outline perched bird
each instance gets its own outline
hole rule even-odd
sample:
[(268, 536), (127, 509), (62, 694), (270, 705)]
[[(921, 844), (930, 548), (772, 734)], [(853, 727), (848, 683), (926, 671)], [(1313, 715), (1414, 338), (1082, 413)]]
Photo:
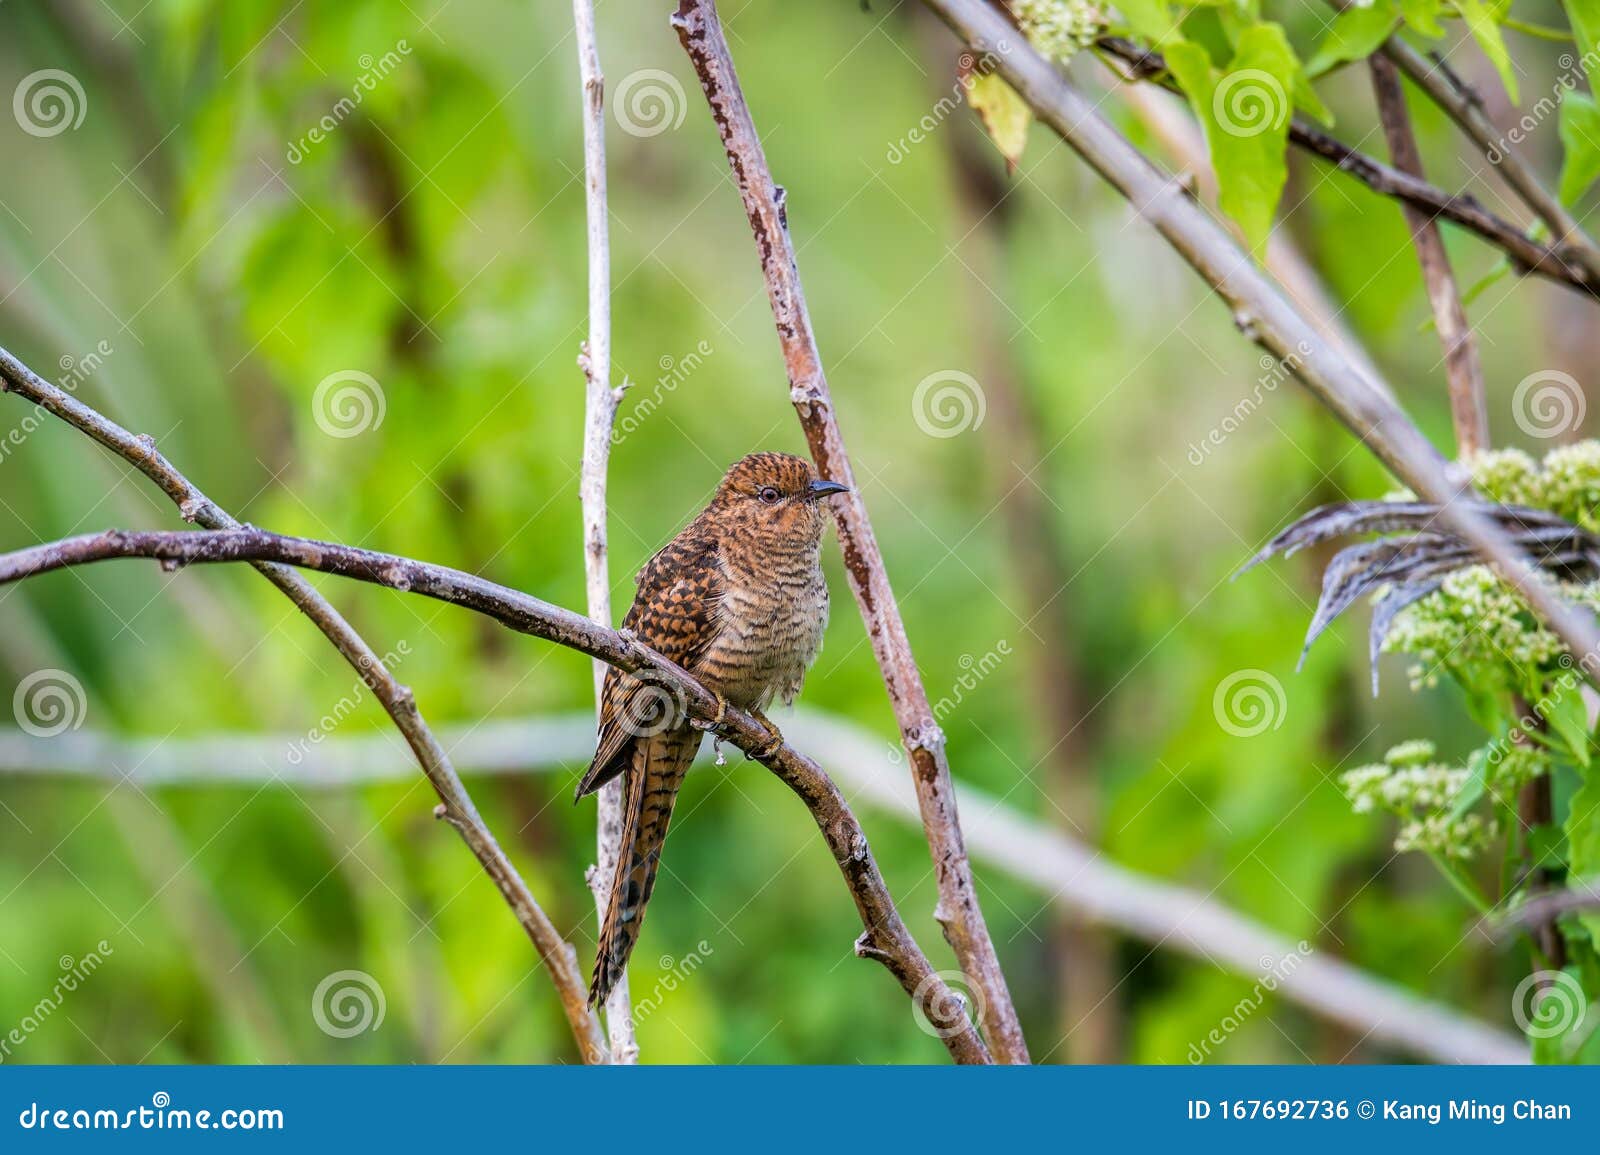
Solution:
[[(761, 711), (775, 698), (787, 704), (799, 693), (806, 671), (818, 652), (828, 617), (828, 592), (818, 559), (826, 515), (824, 499), (849, 487), (819, 477), (809, 461), (789, 454), (757, 453), (737, 461), (724, 476), (707, 507), (639, 572), (635, 599), (622, 627), (694, 675), (719, 698), (719, 718), (728, 703), (750, 712), (771, 732), (772, 742), (756, 754), (763, 758), (777, 749), (783, 739)], [(596, 755), (576, 790), (579, 799), (624, 774), (624, 829), (590, 992), (590, 1004), (602, 1002), (622, 973), (638, 938), (678, 789), (700, 745), (703, 732), (691, 723), (681, 698), (660, 681), (609, 669), (604, 681)]]

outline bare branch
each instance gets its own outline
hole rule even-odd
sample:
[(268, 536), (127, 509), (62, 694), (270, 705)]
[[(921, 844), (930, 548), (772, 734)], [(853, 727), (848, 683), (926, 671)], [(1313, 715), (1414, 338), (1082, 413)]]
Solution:
[(944, 743), (911, 651), (904, 627), (833, 410), (833, 404), (811, 325), (788, 228), (783, 192), (774, 182), (738, 78), (713, 0), (681, 0), (672, 22), (701, 82), (754, 233), (769, 300), (776, 322), (794, 404), (820, 475), (851, 486), (833, 505), (846, 567), (911, 760), (940, 895), (935, 914), (966, 976), (979, 993), (985, 1035), (998, 1061), (1027, 1063), (1027, 1048), (979, 903), (959, 824)]
[[(1484, 380), (1475, 341), (1437, 224), (1429, 215), (1402, 201), (1402, 210), (1411, 232), (1444, 355), (1458, 456), (1465, 458), (1488, 448), (1490, 442)], [(1420, 179), (1423, 175), (1422, 163), (1396, 66), (1386, 55), (1374, 54), (1369, 61), (1378, 112), (1393, 163), (1401, 171)]]
[(1600, 629), (1590, 614), (1571, 605), (1538, 577), (1535, 568), (1504, 532), (1485, 518), (1464, 470), (1441, 456), (1381, 385), (1358, 368), (1283, 299), (1250, 258), (1171, 178), (1161, 173), (1104, 119), (1073, 85), (1016, 33), (998, 12), (980, 0), (924, 0), (980, 56), (989, 55), (999, 73), (1052, 129), (1128, 200), (1233, 310), (1235, 323), (1246, 336), (1276, 357), (1413, 491), (1439, 505), (1442, 525), (1473, 546), (1554, 630), (1585, 670), (1600, 662)]
[[(1483, 111), (1481, 97), (1439, 59), (1431, 61), (1395, 35), (1382, 46), (1382, 51), (1465, 131), (1518, 195), (1551, 230), (1555, 242), (1567, 244), (1592, 281), (1600, 282), (1600, 248), (1525, 162), (1511, 142), (1505, 139)], [(1347, 0), (1330, 0), (1337, 7), (1342, 8)]]
[[(441, 801), (442, 816), (448, 818), (501, 892), (551, 974), (584, 1062), (604, 1062), (605, 1050), (598, 1023), (587, 1006), (587, 989), (572, 946), (561, 937), (484, 823), (444, 751), (420, 715), (410, 689), (398, 683), (377, 653), (302, 576), (281, 566), (263, 562), (255, 566), (322, 631), (357, 672), (400, 730)], [(70, 424), (134, 465), (166, 493), (186, 520), (220, 531), (236, 530), (239, 523), (204, 494), (165, 459), (149, 436), (136, 436), (39, 377), (4, 349), (0, 349), (0, 384)]]
[[(1529, 237), (1514, 224), (1492, 213), (1472, 194), (1446, 192), (1415, 174), (1387, 165), (1339, 140), (1298, 114), (1290, 121), (1289, 138), (1295, 145), (1331, 163), (1378, 194), (1396, 199), (1432, 217), (1450, 220), (1504, 251), (1517, 272), (1537, 274), (1592, 297), (1600, 297), (1600, 277), (1579, 260), (1570, 246), (1545, 244)], [(1170, 92), (1180, 91), (1168, 77), (1163, 56), (1120, 37), (1102, 37), (1095, 46), (1127, 67), (1127, 79), (1151, 80)]]
[[(1216, 899), (1209, 886), (1185, 887), (1123, 867), (1082, 842), (968, 786), (957, 783), (972, 852), (994, 868), (1037, 889), (1074, 916), (1116, 930), (1158, 949), (1173, 950), (1257, 982), (1272, 964), (1279, 964), (1274, 993), (1371, 1041), (1443, 1063), (1527, 1063), (1525, 1042), (1320, 951), (1306, 953), (1299, 944)], [(293, 735), (217, 735), (184, 739), (115, 738), (85, 730), (46, 739), (0, 730), (0, 773), (121, 778), (117, 767), (137, 767), (129, 776), (139, 786), (280, 782), (301, 789), (339, 791), (404, 777), (390, 741), (382, 736), (335, 736), (292, 761)], [(489, 721), (438, 731), (464, 774), (509, 775), (565, 770), (586, 760), (593, 749), (592, 718), (585, 713)], [(783, 727), (793, 742), (813, 752), (857, 803), (918, 823), (919, 805), (888, 742), (852, 722), (801, 708)]]
[[(611, 389), (610, 259), (604, 119), (604, 80), (599, 61), (592, 0), (572, 0), (582, 87), (588, 253), (589, 338), (578, 359), (586, 380), (585, 427), (580, 483), (584, 539), (584, 561), (589, 618), (607, 628), (612, 621), (607, 553), (607, 475), (612, 432), (620, 391)], [(597, 800), (597, 862), (588, 875), (600, 925), (604, 925), (623, 832), (624, 785), (620, 776), (600, 789)], [(605, 1002), (607, 1029), (613, 1063), (636, 1063), (639, 1056), (625, 968), (613, 985)], [(601, 706), (605, 663), (595, 660), (594, 673), (597, 714)]]
[[(719, 700), (688, 673), (624, 631), (611, 631), (576, 613), (471, 574), (394, 555), (242, 527), (222, 531), (134, 532), (114, 531), (78, 537), (0, 555), (0, 585), (48, 572), (115, 558), (151, 558), (170, 566), (235, 562), (274, 562), (343, 576), (469, 608), (513, 630), (582, 652), (632, 674), (643, 672), (670, 689), (687, 716), (709, 729), (722, 710), (717, 732), (750, 756), (771, 745), (771, 733), (751, 716)], [(903, 923), (874, 860), (864, 832), (837, 787), (816, 763), (786, 744), (762, 761), (806, 803), (846, 880), (865, 928), (857, 952), (882, 962), (917, 1003), (959, 1063), (988, 1063), (988, 1051), (966, 1017), (962, 1001), (928, 962)]]

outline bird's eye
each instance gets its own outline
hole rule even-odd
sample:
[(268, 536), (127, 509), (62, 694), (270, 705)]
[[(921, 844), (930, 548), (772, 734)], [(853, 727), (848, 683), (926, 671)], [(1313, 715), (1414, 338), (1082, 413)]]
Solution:
[(761, 489), (758, 494), (759, 500), (766, 504), (772, 505), (777, 503), (781, 498), (781, 494), (776, 488), (768, 486)]

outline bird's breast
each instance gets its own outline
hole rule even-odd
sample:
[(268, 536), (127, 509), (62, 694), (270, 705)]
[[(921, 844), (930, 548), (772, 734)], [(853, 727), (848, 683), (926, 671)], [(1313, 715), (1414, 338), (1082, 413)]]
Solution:
[(805, 673), (818, 652), (828, 617), (828, 592), (820, 568), (814, 560), (804, 565), (774, 565), (763, 571), (726, 573), (719, 605), (717, 635), (696, 669), (711, 689), (718, 690), (740, 707), (762, 706), (776, 697), (787, 702), (799, 692)]

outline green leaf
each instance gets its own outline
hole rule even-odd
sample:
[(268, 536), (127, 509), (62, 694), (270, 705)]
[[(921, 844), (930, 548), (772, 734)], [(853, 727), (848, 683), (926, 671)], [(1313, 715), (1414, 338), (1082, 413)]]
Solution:
[(1286, 148), (1292, 110), (1290, 96), (1300, 64), (1279, 24), (1266, 22), (1242, 31), (1237, 50), (1227, 69), (1217, 75), (1203, 46), (1191, 41), (1178, 39), (1167, 48), (1168, 65), (1204, 128), (1218, 183), (1220, 208), (1239, 225), (1250, 248), (1258, 254), (1264, 246), (1287, 179)]
[(1310, 78), (1315, 79), (1341, 64), (1366, 58), (1392, 34), (1400, 18), (1391, 0), (1376, 0), (1369, 8), (1349, 7), (1335, 18), (1322, 42), (1306, 65), (1306, 72)]
[(1530, 867), (1557, 870), (1565, 869), (1567, 849), (1566, 835), (1561, 829), (1549, 824), (1541, 824), (1526, 831)]
[(1574, 204), (1600, 176), (1600, 108), (1592, 98), (1570, 91), (1561, 103), (1559, 118), (1559, 133), (1564, 149), (1559, 192), (1560, 199), (1567, 205)]
[[(1565, 825), (1569, 874), (1573, 878), (1584, 878), (1600, 881), (1600, 772), (1591, 771), (1586, 777), (1582, 786), (1571, 798)], [(1585, 911), (1578, 917), (1594, 941), (1600, 942), (1600, 912)]]
[(1317, 121), (1325, 127), (1331, 128), (1334, 124), (1334, 115), (1321, 100), (1313, 87), (1306, 68), (1302, 67), (1295, 73), (1292, 95), (1295, 107)]
[(1442, 38), (1445, 34), (1445, 29), (1438, 23), (1438, 17), (1441, 7), (1440, 0), (1400, 0), (1400, 8), (1406, 25), (1428, 38)]
[(1575, 691), (1558, 694), (1544, 704), (1544, 717), (1550, 729), (1561, 738), (1564, 748), (1563, 753), (1569, 754), (1578, 765), (1587, 768), (1590, 763), (1590, 735), (1588, 727), (1587, 708), (1581, 693)]
[(1168, 0), (1117, 0), (1116, 7), (1122, 14), (1133, 31), (1159, 45), (1175, 32), (1176, 26)]
[(1582, 60), (1585, 72), (1592, 75), (1594, 67), (1600, 60), (1600, 0), (1563, 0)]
[(1489, 764), (1489, 749), (1485, 747), (1474, 750), (1467, 761), (1468, 777), (1456, 794), (1451, 811), (1452, 818), (1462, 818), (1486, 793)]
[(1505, 89), (1513, 105), (1519, 101), (1515, 70), (1499, 26), (1489, 8), (1480, 0), (1455, 0), (1456, 6), (1474, 38), (1499, 73)]

